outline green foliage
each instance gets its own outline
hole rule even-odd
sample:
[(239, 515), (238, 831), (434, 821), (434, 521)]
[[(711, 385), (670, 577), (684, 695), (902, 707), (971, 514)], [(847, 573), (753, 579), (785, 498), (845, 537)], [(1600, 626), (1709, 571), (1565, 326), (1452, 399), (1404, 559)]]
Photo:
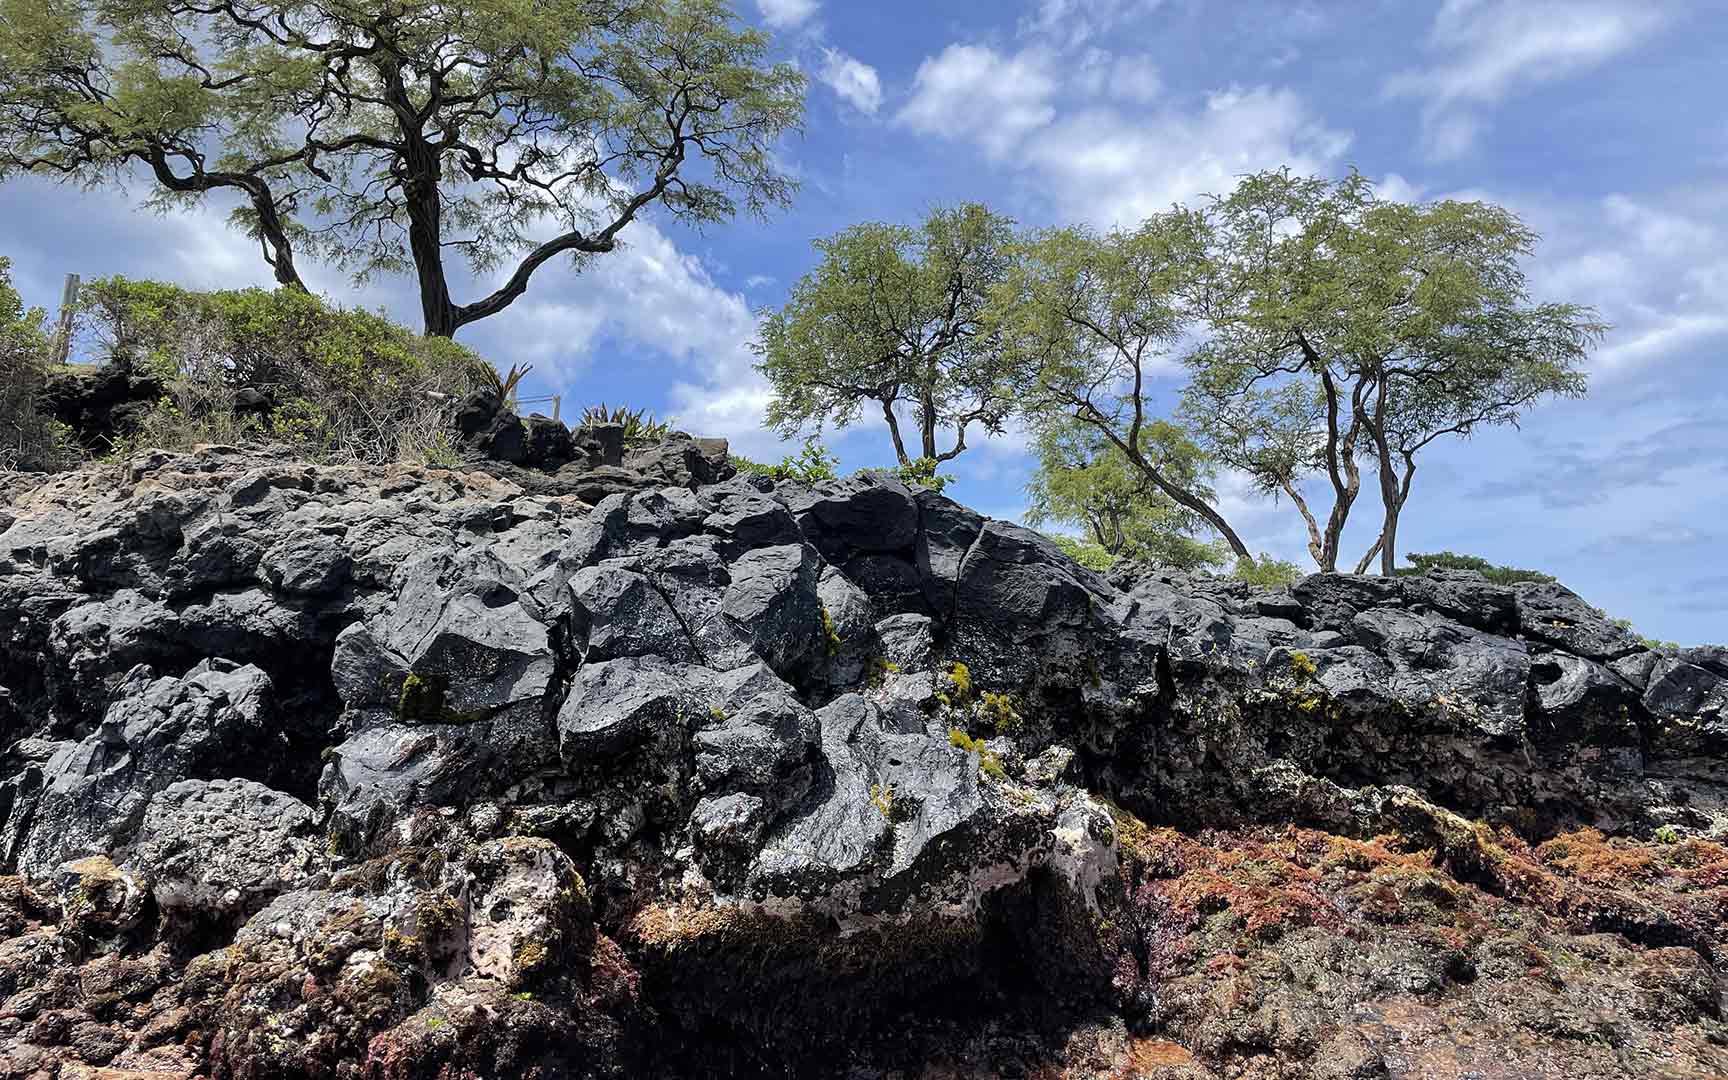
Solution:
[(937, 493), (943, 492), (948, 484), (954, 480), (953, 475), (938, 473), (939, 463), (935, 458), (926, 456), (899, 467), (897, 471), (898, 476), (905, 484), (927, 488)]
[(823, 629), (825, 646), (827, 654), (832, 657), (838, 654), (843, 644), (843, 639), (837, 631), (835, 623), (828, 609), (825, 604), (820, 606), (820, 616)]
[[(1033, 489), (1048, 517), (1104, 530), (1092, 538), (1109, 550), (1130, 536), (1187, 535), (1194, 520), (1218, 534), (1239, 558), (1250, 554), (1217, 509), (1207, 484), (1212, 466), (1181, 431), (1155, 416), (1155, 386), (1191, 331), (1197, 330), (1197, 301), (1207, 268), (1205, 219), (1197, 213), (1175, 210), (1149, 218), (1134, 229), (1100, 233), (1084, 228), (1050, 228), (1023, 243), (1008, 280), (997, 290), (989, 318), (1003, 337), (1021, 407), (1047, 435), (1040, 457), (1049, 463)], [(1177, 561), (1210, 560), (1198, 547), (1178, 546)], [(1140, 523), (1111, 519), (1140, 504), (1145, 507)], [(1099, 481), (1075, 472), (1096, 464), (1108, 470)], [(1119, 467), (1101, 452), (1107, 446), (1122, 456)], [(1157, 497), (1135, 498), (1135, 482)]]
[(1317, 667), (1314, 661), (1306, 652), (1295, 651), (1290, 654), (1291, 667), (1294, 676), (1299, 683), (1313, 678), (1317, 673)]
[[(1013, 223), (976, 203), (936, 210), (917, 228), (879, 223), (860, 224), (816, 243), (823, 261), (795, 285), (785, 308), (764, 315), (755, 347), (773, 392), (767, 420), (785, 436), (830, 425), (845, 428), (858, 420), (867, 403), (886, 420), (900, 467), (924, 469), (919, 459), (931, 459), (927, 474), (934, 479), (936, 466), (964, 452), (968, 429), (976, 425), (995, 435), (1016, 406), (1000, 341), (985, 319), (991, 292), (1005, 279), (1013, 250)], [(912, 422), (918, 441), (909, 449), (900, 425)], [(939, 446), (939, 434), (952, 431), (947, 450)]]
[[(1094, 426), (1061, 417), (1042, 424), (1036, 436), (1037, 470), (1027, 489), (1030, 501), (1025, 520), (1036, 527), (1052, 523), (1080, 528), (1087, 541), (1112, 558), (1125, 557), (1186, 570), (1224, 564), (1227, 552), (1217, 544), (1198, 541), (1191, 534), (1209, 527), (1204, 519), (1165, 494)], [(1210, 481), (1216, 471), (1205, 454), (1179, 427), (1160, 420), (1146, 425), (1140, 433), (1141, 453), (1177, 485), (1211, 499)]]
[(1233, 572), (1233, 576), (1254, 586), (1264, 588), (1283, 588), (1294, 584), (1304, 576), (1301, 570), (1294, 563), (1276, 559), (1265, 552), (1256, 559), (1246, 559), (1238, 561)]
[(763, 464), (735, 455), (730, 460), (740, 472), (764, 476), (779, 482), (790, 481), (809, 485), (836, 479), (838, 458), (832, 454), (812, 435), (806, 439), (802, 450), (796, 455), (789, 455), (777, 465)]
[(1116, 564), (1120, 557), (1094, 542), (1060, 534), (1047, 534), (1050, 540), (1065, 554), (1082, 567), (1101, 573), (1107, 571)]
[(870, 787), (870, 800), (873, 806), (880, 812), (884, 819), (892, 820), (894, 807), (894, 791), (892, 785), (886, 784), (875, 784)]
[(968, 665), (959, 661), (954, 661), (945, 676), (950, 689), (947, 695), (948, 702), (955, 708), (962, 708), (970, 703), (974, 688), (972, 676)]
[[(1380, 478), (1382, 571), (1392, 574), (1398, 519), (1408, 498), (1418, 453), (1438, 439), (1516, 422), (1528, 406), (1545, 397), (1585, 393), (1584, 357), (1606, 329), (1590, 308), (1530, 301), (1522, 265), (1538, 238), (1513, 212), (1491, 204), (1448, 200), (1418, 205), (1379, 199), (1366, 179), (1356, 174), (1336, 182), (1278, 171), (1250, 175), (1206, 212), (1206, 275), (1198, 301), (1211, 335), (1186, 358), (1192, 374), (1182, 410), (1221, 462), (1251, 475), (1265, 492), (1287, 497), (1303, 516), (1317, 566), (1335, 570), (1341, 532), (1360, 487), (1359, 460), (1367, 459)], [(1302, 481), (1324, 475), (1332, 489), (1332, 508), (1311, 512)]]
[(661, 421), (644, 408), (632, 410), (625, 406), (608, 407), (604, 402), (586, 408), (579, 423), (578, 427), (590, 427), (603, 424), (617, 425), (623, 428), (623, 441), (628, 446), (650, 445), (662, 441), (670, 435), (672, 430), (672, 421)]
[(874, 656), (869, 659), (866, 668), (866, 679), (867, 685), (874, 689), (881, 687), (886, 680), (888, 675), (898, 673), (901, 669), (899, 665), (880, 656)]
[(1558, 580), (1550, 575), (1534, 570), (1516, 568), (1494, 564), (1483, 558), (1446, 551), (1432, 554), (1409, 554), (1405, 556), (1412, 566), (1396, 570), (1398, 577), (1424, 574), (1434, 570), (1471, 570), (1480, 573), (1490, 582), (1508, 586), (1523, 582), (1552, 583)]
[(0, 256), (0, 469), (18, 468), (51, 469), (70, 463), (75, 455), (66, 429), (41, 413), (38, 400), (52, 354), (45, 314), (39, 309), (25, 309), (11, 281), (9, 260)]
[(983, 721), (999, 734), (1010, 735), (1020, 732), (1024, 724), (1024, 720), (1018, 709), (1018, 704), (1013, 695), (986, 691), (980, 696), (979, 713)]
[[(311, 3), (306, 0), (0, 0), (0, 176), (26, 170), (88, 184), (119, 182), (138, 164), (164, 200), (196, 200), (214, 188), (232, 188), (244, 197), (234, 223), (261, 240), (282, 284), (295, 284), (290, 248), (305, 245), (364, 277), (413, 269), (419, 282), (427, 332), (443, 336), (501, 310), (522, 294), (539, 266), (562, 255), (580, 259), (616, 250), (620, 232), (647, 208), (697, 226), (787, 203), (795, 186), (774, 155), (780, 136), (801, 126), (806, 78), (791, 64), (770, 64), (768, 35), (743, 25), (725, 0), (634, 0), (627, 4), (581, 0), (465, 0), (458, 4)], [(469, 304), (452, 300), (444, 260), (455, 253), (498, 288)]]
[(985, 740), (971, 737), (963, 729), (955, 728), (949, 731), (950, 745), (967, 753), (978, 755), (982, 772), (993, 779), (1006, 780), (1006, 772), (1002, 765), (1000, 755), (989, 748)]
[[(488, 364), (451, 340), (418, 337), (374, 313), (335, 308), (301, 291), (250, 289), (199, 293), (156, 282), (137, 282), (117, 277), (91, 282), (80, 295), (80, 332), (113, 362), (152, 373), (168, 385), (169, 395), (146, 420), (137, 440), (171, 448), (269, 435), (312, 457), (376, 462), (446, 460), (452, 455), (448, 425), (457, 398), (496, 376)], [(259, 418), (235, 412), (235, 395), (241, 388), (262, 391), (275, 404), (267, 415)]]
[(533, 365), (519, 366), (513, 363), (507, 372), (501, 373), (495, 368), (488, 366), (485, 373), (487, 387), (500, 402), (509, 402), (520, 384), (533, 369)]
[(1674, 826), (1665, 825), (1656, 829), (1653, 835), (1656, 842), (1663, 845), (1673, 845), (1680, 842), (1681, 836), (1679, 832)]

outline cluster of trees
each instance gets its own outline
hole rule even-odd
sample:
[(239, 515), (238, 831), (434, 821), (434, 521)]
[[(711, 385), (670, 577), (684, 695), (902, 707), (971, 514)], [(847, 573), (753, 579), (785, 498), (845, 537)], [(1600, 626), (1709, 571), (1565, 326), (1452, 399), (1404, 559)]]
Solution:
[[(880, 412), (900, 464), (948, 461), (966, 450), (968, 432), (1000, 434), (1015, 420), (1030, 429), (1040, 465), (1030, 490), (1032, 522), (1073, 526), (1104, 557), (1132, 556), (1187, 568), (1235, 562), (1249, 576), (1282, 573), (1270, 560), (1256, 559), (1230, 521), (1214, 486), (1222, 468), (1236, 471), (1299, 514), (1316, 568), (1394, 571), (1399, 523), (1412, 491), (1419, 453), (1440, 439), (1516, 422), (1539, 399), (1585, 393), (1584, 360), (1606, 328), (1589, 307), (1531, 301), (1521, 263), (1538, 239), (1512, 212), (1490, 204), (1449, 200), (1417, 205), (1380, 198), (1359, 174), (1335, 181), (1272, 171), (1249, 176), (1201, 210), (1174, 208), (1126, 229), (1066, 227), (1027, 231), (980, 204), (938, 209), (918, 228), (865, 223), (818, 243), (822, 260), (760, 328), (759, 367), (773, 385), (769, 419), (786, 435), (849, 425)], [(1375, 541), (1353, 564), (1343, 562), (1342, 542), (1367, 472), (1377, 480), (1379, 524)]]
[[(1071, 526), (1104, 557), (1137, 556), (1187, 568), (1230, 563), (1266, 573), (1233, 525), (1216, 484), (1228, 469), (1299, 513), (1316, 567), (1392, 570), (1420, 453), (1437, 440), (1515, 421), (1537, 399), (1584, 393), (1583, 357), (1605, 328), (1589, 308), (1531, 301), (1521, 268), (1537, 237), (1509, 210), (1478, 202), (1406, 203), (1379, 198), (1360, 175), (1336, 181), (1264, 171), (1200, 209), (1174, 208), (1131, 227), (1027, 229), (979, 204), (937, 210), (918, 226), (864, 223), (818, 243), (820, 263), (762, 323), (757, 349), (774, 392), (768, 421), (788, 436), (880, 417), (901, 471), (936, 482), (973, 437), (1029, 428), (1041, 465), (1031, 492), (1033, 520)], [(650, 210), (695, 225), (787, 204), (797, 186), (774, 155), (779, 139), (802, 126), (806, 76), (769, 58), (770, 41), (722, 0), (470, 0), (457, 4), (282, 0), (0, 0), (0, 180), (25, 172), (89, 186), (147, 177), (153, 203), (170, 206), (225, 192), (283, 291), (304, 293), (297, 257), (307, 252), (350, 269), (358, 279), (403, 272), (417, 281), (425, 335), (443, 338), (509, 307), (550, 259), (592, 260), (615, 250), (626, 227)], [(1379, 510), (1375, 542), (1352, 563), (1341, 548), (1367, 473)], [(453, 260), (499, 283), (485, 295), (459, 300), (449, 280)]]
[(41, 309), (26, 309), (11, 280), (9, 260), (0, 255), (0, 468), (53, 468), (69, 455), (67, 432), (41, 413), (36, 402), (46, 379), (51, 352), (46, 316)]

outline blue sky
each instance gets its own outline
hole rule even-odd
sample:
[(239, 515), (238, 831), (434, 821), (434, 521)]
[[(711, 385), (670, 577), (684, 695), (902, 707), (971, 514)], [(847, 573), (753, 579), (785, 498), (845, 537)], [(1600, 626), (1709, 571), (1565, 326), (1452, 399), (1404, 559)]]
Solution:
[[(1486, 198), (1514, 208), (1546, 238), (1528, 269), (1538, 298), (1595, 304), (1615, 328), (1595, 357), (1590, 398), (1536, 408), (1521, 427), (1435, 448), (1421, 465), (1400, 533), (1403, 551), (1457, 550), (1548, 571), (1649, 635), (1689, 642), (1728, 639), (1728, 376), (1728, 115), (1719, 107), (1728, 6), (1714, 0), (1448, 0), (1444, 3), (1167, 0), (1027, 0), (1023, 4), (743, 0), (742, 14), (775, 30), (778, 51), (813, 75), (807, 131), (783, 150), (804, 188), (790, 212), (695, 233), (650, 220), (631, 227), (628, 249), (595, 262), (585, 274), (542, 270), (529, 294), (503, 315), (465, 330), (461, 339), (501, 363), (534, 362), (530, 391), (647, 406), (761, 458), (786, 454), (757, 424), (766, 396), (748, 348), (758, 309), (776, 304), (814, 261), (810, 241), (861, 220), (917, 221), (932, 205), (979, 199), (1029, 225), (1130, 223), (1147, 212), (1227, 189), (1242, 172), (1281, 166), (1332, 176), (1356, 167), (1396, 198)], [(252, 245), (223, 227), (224, 204), (166, 217), (136, 210), (136, 197), (23, 182), (0, 187), (0, 254), (10, 255), (27, 300), (52, 308), (64, 272), (155, 277), (204, 288), (269, 283)], [(1018, 436), (977, 444), (952, 466), (955, 496), (995, 516), (1018, 517), (1030, 466)], [(1252, 546), (1307, 564), (1299, 518), (1226, 478), (1223, 509)], [(404, 280), (354, 291), (339, 270), (307, 266), (311, 286), (344, 303), (385, 307), (412, 324), (417, 308)], [(849, 468), (888, 462), (882, 428), (860, 427), (830, 441)], [(1374, 510), (1365, 496), (1350, 548), (1372, 541)]]

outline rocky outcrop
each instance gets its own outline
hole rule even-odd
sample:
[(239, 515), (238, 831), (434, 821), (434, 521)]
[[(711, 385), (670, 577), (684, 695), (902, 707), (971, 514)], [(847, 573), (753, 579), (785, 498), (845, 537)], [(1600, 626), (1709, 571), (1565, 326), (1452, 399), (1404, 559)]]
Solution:
[[(1108, 579), (1072, 564), (1041, 536), (891, 479), (864, 476), (808, 488), (729, 474), (720, 447), (681, 438), (633, 455), (602, 430), (565, 442), (524, 424), (521, 444), (571, 461), (556, 468), (321, 468), (217, 447), (51, 477), (0, 478), (0, 861), (0, 1075), (77, 1075), (76, 1067), (226, 1077), (755, 1075), (1382, 1076), (1709, 1076), (1728, 1068), (1723, 947), (1728, 941), (1728, 661), (1720, 648), (1653, 652), (1558, 585), (1499, 587), (1464, 572), (1394, 580), (1321, 574), (1280, 592), (1204, 577), (1123, 570)], [(496, 408), (469, 435), (496, 448), (516, 438)]]

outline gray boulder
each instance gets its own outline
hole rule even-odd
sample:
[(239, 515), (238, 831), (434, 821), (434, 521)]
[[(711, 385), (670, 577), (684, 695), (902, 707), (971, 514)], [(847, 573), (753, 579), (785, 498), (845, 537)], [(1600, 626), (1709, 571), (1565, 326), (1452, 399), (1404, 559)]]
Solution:
[(182, 780), (232, 776), (249, 769), (262, 773), (273, 767), (281, 751), (271, 726), (271, 682), (260, 668), (207, 659), (180, 678), (157, 678), (149, 668), (139, 667), (128, 675), (95, 732), (83, 740), (62, 745), (40, 768), (39, 788), (32, 799), (13, 805), (6, 823), (6, 862), (26, 876), (41, 878), (67, 859), (116, 852), (134, 838), (154, 796)]
[(314, 810), (293, 797), (248, 780), (183, 780), (153, 795), (126, 865), (140, 870), (160, 908), (172, 917), (235, 919), (249, 917), (278, 894), (313, 883), (328, 859)]

